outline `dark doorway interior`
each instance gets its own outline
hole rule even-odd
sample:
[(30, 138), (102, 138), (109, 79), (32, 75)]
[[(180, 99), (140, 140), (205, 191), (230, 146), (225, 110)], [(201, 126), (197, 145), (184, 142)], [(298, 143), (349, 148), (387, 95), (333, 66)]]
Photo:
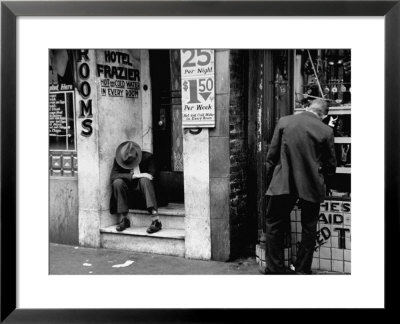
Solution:
[(173, 120), (172, 111), (171, 71), (170, 70), (170, 50), (149, 50), (150, 60), (150, 72), (152, 84), (152, 105), (153, 127), (153, 151), (158, 170), (160, 171), (159, 177), (160, 201), (161, 205), (165, 205), (170, 202), (183, 203), (184, 199), (183, 188), (183, 171), (177, 171), (173, 163), (173, 159), (175, 147), (174, 142), (176, 140), (172, 135), (174, 127), (181, 127), (177, 122)]

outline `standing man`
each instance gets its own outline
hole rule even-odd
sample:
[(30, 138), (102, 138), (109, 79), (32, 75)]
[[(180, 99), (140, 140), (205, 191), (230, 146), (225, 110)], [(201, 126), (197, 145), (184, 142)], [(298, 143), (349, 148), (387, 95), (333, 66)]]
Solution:
[[(324, 176), (335, 174), (336, 164), (333, 129), (321, 122), (328, 114), (329, 109), (325, 100), (315, 99), (304, 113), (282, 117), (277, 124), (267, 156), (267, 180), (269, 184), (266, 194), (268, 198), (266, 217), (266, 258), (267, 266), (265, 270), (265, 274), (283, 274), (298, 273), (311, 274), (311, 267), (315, 245), (317, 224), (319, 216), (320, 204), (325, 198), (325, 189)], [(290, 214), (297, 200), (301, 212), (302, 238), (293, 270), (284, 267), (284, 234), (290, 223)]]
[(110, 203), (110, 213), (122, 216), (122, 220), (116, 227), (117, 231), (122, 231), (130, 227), (130, 222), (127, 216), (129, 210), (128, 201), (135, 191), (141, 194), (145, 201), (146, 207), (152, 218), (151, 226), (147, 229), (147, 233), (154, 233), (162, 229), (162, 225), (159, 219), (157, 208), (157, 204), (153, 181), (156, 171), (155, 164), (151, 153), (141, 150), (140, 146), (136, 143), (131, 141), (127, 141), (120, 144), (117, 149), (111, 175), (112, 193)]

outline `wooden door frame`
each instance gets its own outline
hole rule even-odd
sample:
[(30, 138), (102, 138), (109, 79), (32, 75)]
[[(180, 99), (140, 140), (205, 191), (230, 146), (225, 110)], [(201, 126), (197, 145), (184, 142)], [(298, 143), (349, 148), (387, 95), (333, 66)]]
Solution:
[[(265, 222), (267, 181), (266, 176), (266, 157), (270, 142), (272, 138), (275, 126), (278, 119), (282, 114), (278, 109), (275, 99), (275, 84), (273, 50), (249, 50), (248, 105), (248, 166), (249, 170), (248, 177), (248, 188), (255, 188), (255, 190), (249, 190), (249, 197), (248, 204), (249, 216), (257, 226), (258, 230), (258, 241), (265, 241)], [(293, 53), (289, 49), (288, 62), (288, 73), (289, 77), (288, 84), (289, 97), (288, 104), (292, 105), (292, 99), (291, 92), (293, 88)]]
[[(166, 79), (169, 84), (164, 90), (163, 87), (160, 83), (161, 81), (158, 75), (161, 71), (156, 71), (155, 67), (161, 66), (160, 58), (162, 55), (165, 62), (164, 70), (170, 72), (170, 67), (169, 50), (159, 50), (149, 50), (150, 66), (150, 73), (152, 85), (152, 112), (153, 151), (154, 156), (157, 162), (158, 171), (166, 171), (161, 166), (161, 160), (163, 160), (167, 169), (171, 169), (170, 155), (168, 159), (161, 154), (160, 149), (166, 146), (170, 148), (171, 145), (165, 145), (165, 143), (160, 143), (159, 127), (158, 123), (160, 119), (162, 105), (164, 109), (168, 109), (162, 99), (163, 93), (166, 89), (170, 89), (170, 75)], [(165, 122), (166, 131), (169, 131), (170, 123), (169, 112), (166, 112), (164, 123)], [(168, 53), (168, 59), (166, 58)]]
[[(271, 91), (273, 84), (268, 84), (267, 80), (271, 78), (272, 70), (272, 65), (271, 52), (263, 50), (250, 50), (249, 55), (248, 96), (248, 185), (249, 190), (248, 195), (248, 211), (254, 225), (258, 230), (257, 236), (255, 240), (262, 241), (263, 237), (262, 233), (264, 228), (265, 202), (264, 198), (266, 189), (265, 168), (265, 159), (266, 149), (264, 141), (266, 131), (268, 127), (263, 121), (265, 117), (269, 118), (270, 108), (273, 104), (273, 97)], [(251, 187), (256, 190), (250, 190)]]

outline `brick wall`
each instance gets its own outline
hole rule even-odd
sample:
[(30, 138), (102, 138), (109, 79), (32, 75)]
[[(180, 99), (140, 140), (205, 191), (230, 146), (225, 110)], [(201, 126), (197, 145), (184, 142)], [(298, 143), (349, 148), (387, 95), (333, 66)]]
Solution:
[(231, 50), (229, 62), (230, 68), (230, 86), (229, 127), (230, 170), (229, 183), (230, 181), (230, 197), (229, 197), (231, 252), (231, 258), (248, 254), (249, 244), (248, 235), (250, 231), (247, 227), (247, 156), (247, 77), (247, 59), (245, 51)]

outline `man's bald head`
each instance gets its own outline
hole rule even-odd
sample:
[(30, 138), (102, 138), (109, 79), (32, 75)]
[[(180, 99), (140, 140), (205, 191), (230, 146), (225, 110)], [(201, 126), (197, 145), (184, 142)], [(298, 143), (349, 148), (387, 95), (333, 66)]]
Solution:
[(329, 108), (326, 100), (320, 99), (314, 99), (311, 104), (311, 105), (305, 110), (310, 111), (316, 114), (322, 119), (328, 114), (329, 110)]

